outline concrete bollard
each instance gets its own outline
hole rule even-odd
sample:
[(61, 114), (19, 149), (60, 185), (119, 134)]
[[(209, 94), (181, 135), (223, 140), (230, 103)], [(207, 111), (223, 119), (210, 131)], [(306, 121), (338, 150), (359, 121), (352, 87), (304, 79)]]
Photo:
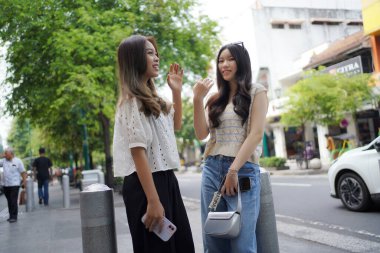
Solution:
[(117, 246), (115, 222), (115, 217), (113, 195), (113, 190), (103, 184), (92, 184), (85, 188), (80, 194), (80, 209), (82, 233), (82, 241), (83, 253), (117, 253)]
[(104, 184), (105, 183), (104, 174), (103, 172), (99, 170), (99, 174), (98, 175), (99, 179), (99, 183), (102, 184)]
[(67, 175), (63, 175), (62, 179), (63, 195), (63, 204), (64, 208), (69, 208), (70, 206), (70, 195), (69, 180), (69, 176)]
[(30, 212), (33, 211), (34, 207), (34, 187), (33, 180), (29, 175), (26, 180), (26, 212)]
[(257, 253), (279, 253), (279, 247), (277, 231), (276, 222), (272, 192), (269, 172), (262, 170), (260, 174), (261, 180), (260, 208), (260, 211), (258, 219), (256, 228), (257, 248)]

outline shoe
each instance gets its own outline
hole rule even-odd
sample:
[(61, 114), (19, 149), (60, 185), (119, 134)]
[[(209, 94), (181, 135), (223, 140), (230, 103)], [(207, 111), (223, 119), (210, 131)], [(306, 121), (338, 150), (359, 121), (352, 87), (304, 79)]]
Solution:
[(10, 223), (14, 223), (18, 221), (16, 220), (18, 219), (12, 218), (11, 219), (10, 218), (8, 222)]
[(7, 220), (9, 223), (10, 219), (10, 218), (8, 218)]
[(39, 198), (39, 204), (42, 204), (43, 202), (42, 203), (43, 199), (41, 198)]

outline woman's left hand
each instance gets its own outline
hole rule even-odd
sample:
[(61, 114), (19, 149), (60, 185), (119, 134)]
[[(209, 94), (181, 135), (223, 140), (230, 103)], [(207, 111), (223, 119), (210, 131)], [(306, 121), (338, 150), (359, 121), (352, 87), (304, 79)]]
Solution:
[(238, 181), (238, 174), (236, 173), (232, 173), (228, 172), (226, 176), (225, 182), (221, 190), (221, 192), (224, 196), (225, 194), (228, 196), (233, 196), (237, 193)]
[(172, 91), (179, 91), (179, 93), (182, 89), (183, 75), (183, 70), (179, 64), (175, 63), (174, 63), (170, 65), (169, 75), (168, 73), (167, 80), (168, 84)]

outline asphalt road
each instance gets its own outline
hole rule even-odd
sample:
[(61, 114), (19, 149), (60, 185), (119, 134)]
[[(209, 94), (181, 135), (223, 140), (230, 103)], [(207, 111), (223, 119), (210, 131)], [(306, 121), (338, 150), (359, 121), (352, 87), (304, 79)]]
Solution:
[[(334, 199), (329, 196), (329, 188), (326, 174), (316, 176), (272, 176), (271, 178), (277, 225), (281, 252), (301, 252), (316, 253), (327, 252), (331, 253), (352, 252), (380, 252), (380, 208), (376, 207), (365, 213), (359, 213), (351, 212), (345, 209), (339, 199)], [(200, 174), (178, 174), (177, 176), (180, 184), (182, 195), (186, 198), (198, 200), (199, 202), (201, 178)]]
[(272, 176), (272, 188), (276, 214), (283, 216), (295, 217), (306, 221), (319, 222), (331, 226), (335, 226), (349, 229), (355, 231), (366, 231), (369, 233), (379, 235), (380, 239), (380, 209), (377, 205), (367, 212), (353, 212), (346, 210), (340, 200), (330, 197), (327, 175), (322, 176)]

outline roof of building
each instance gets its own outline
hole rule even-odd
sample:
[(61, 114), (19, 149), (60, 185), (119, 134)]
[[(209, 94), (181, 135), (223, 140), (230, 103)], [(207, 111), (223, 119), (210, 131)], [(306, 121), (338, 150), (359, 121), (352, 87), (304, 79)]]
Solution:
[(343, 38), (335, 41), (330, 44), (328, 48), (319, 54), (312, 56), (309, 63), (304, 67), (304, 70), (317, 67), (323, 65), (332, 61), (335, 59), (340, 58), (340, 56), (345, 55), (353, 51), (363, 48), (370, 48), (370, 43), (369, 36), (364, 35), (362, 30), (353, 34)]

